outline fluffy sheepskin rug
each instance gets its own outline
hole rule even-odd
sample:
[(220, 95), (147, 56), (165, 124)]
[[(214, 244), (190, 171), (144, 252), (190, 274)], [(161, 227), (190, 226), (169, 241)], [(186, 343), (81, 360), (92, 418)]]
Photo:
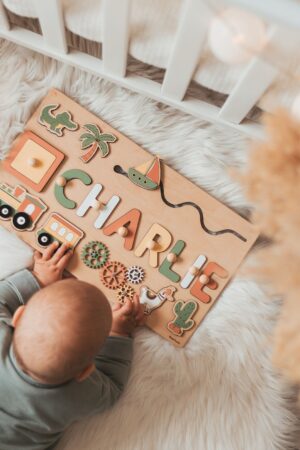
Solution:
[[(270, 299), (254, 281), (245, 276), (245, 264), (184, 349), (177, 349), (147, 329), (140, 330), (135, 339), (135, 354), (130, 381), (122, 398), (110, 411), (71, 426), (57, 448), (63, 450), (266, 450), (295, 448), (298, 422), (291, 408), (291, 390), (275, 372), (270, 362), (271, 334), (279, 307), (278, 302)], [(240, 188), (229, 176), (229, 170), (243, 166), (247, 159), (247, 143), (244, 137), (229, 129), (223, 129), (187, 115), (82, 72), (0, 40), (0, 115), (1, 119), (0, 140), (2, 154), (9, 150), (10, 145), (50, 87), (58, 88), (150, 151), (158, 154), (172, 167), (245, 216), (250, 206), (246, 203)], [(29, 249), (7, 233), (0, 231), (0, 277), (30, 264), (31, 253)]]

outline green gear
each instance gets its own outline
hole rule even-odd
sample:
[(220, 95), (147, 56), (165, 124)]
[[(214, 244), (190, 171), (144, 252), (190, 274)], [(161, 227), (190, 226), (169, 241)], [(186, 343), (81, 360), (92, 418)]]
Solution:
[(85, 245), (82, 250), (81, 255), (81, 259), (87, 267), (94, 269), (98, 269), (104, 266), (104, 264), (108, 261), (109, 255), (109, 251), (106, 245), (99, 241), (91, 241)]

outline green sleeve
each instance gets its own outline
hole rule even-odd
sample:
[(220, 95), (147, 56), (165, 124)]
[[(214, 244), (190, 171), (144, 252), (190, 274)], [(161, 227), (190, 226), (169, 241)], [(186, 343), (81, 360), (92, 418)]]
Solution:
[(40, 287), (37, 281), (30, 271), (26, 270), (23, 270), (15, 274), (0, 282), (0, 322), (10, 324), (11, 319), (18, 307), (25, 304), (31, 297), (34, 293), (40, 289)]
[(95, 363), (97, 370), (96, 378), (99, 383), (99, 404), (96, 411), (101, 411), (113, 405), (120, 396), (124, 389), (129, 377), (130, 370), (133, 354), (133, 339), (124, 337), (108, 337), (103, 348), (95, 360)]

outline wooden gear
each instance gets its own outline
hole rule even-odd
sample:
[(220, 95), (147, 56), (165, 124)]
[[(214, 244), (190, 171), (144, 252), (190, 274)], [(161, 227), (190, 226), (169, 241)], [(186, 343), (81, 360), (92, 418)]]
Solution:
[(126, 282), (126, 268), (121, 262), (115, 261), (107, 262), (100, 271), (100, 279), (103, 284), (109, 289), (115, 290), (121, 286)]

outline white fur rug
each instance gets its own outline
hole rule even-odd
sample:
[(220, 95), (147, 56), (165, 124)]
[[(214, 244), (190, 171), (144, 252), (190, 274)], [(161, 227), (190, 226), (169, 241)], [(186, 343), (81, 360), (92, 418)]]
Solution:
[[(278, 309), (278, 303), (269, 300), (258, 285), (240, 274), (231, 283), (186, 347), (179, 350), (146, 329), (140, 331), (135, 340), (135, 354), (130, 381), (122, 398), (110, 411), (74, 425), (65, 435), (58, 450), (260, 450), (296, 448), (295, 433), (298, 423), (291, 410), (290, 390), (272, 368), (270, 361), (270, 335)], [(159, 153), (167, 163), (232, 207), (245, 214), (249, 208), (238, 185), (231, 180), (227, 172), (229, 168), (241, 166), (246, 160), (246, 144), (244, 137), (228, 129), (224, 130), (178, 112), (170, 108), (28, 51), (0, 41), (0, 147), (3, 152), (8, 150), (17, 133), (21, 132), (25, 123), (36, 106), (51, 86), (57, 87), (153, 153)], [(28, 248), (2, 230), (0, 234), (0, 278), (30, 263), (31, 253)]]

